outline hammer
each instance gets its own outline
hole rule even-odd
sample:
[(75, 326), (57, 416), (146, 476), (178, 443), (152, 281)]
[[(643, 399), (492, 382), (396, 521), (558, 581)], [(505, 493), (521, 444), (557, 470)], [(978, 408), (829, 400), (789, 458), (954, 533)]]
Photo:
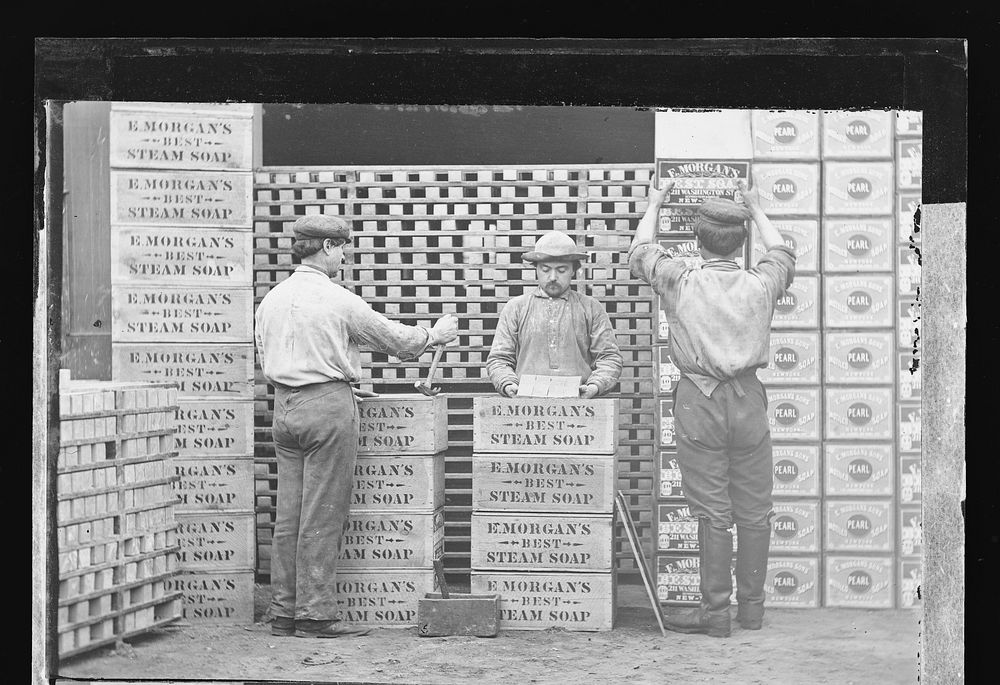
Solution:
[(431, 384), (433, 378), (438, 364), (444, 350), (445, 345), (437, 345), (434, 354), (427, 378), (423, 381), (419, 380), (414, 383), (415, 388), (421, 393), (427, 396), (434, 396), (440, 392), (440, 387), (432, 387)]

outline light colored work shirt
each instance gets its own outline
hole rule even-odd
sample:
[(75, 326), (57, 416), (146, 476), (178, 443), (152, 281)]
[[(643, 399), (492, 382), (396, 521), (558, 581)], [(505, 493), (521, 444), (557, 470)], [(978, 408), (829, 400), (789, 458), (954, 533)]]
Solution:
[(357, 382), (361, 379), (360, 345), (404, 359), (419, 356), (430, 342), (429, 329), (392, 322), (374, 310), (362, 299), (342, 286), (331, 281), (323, 271), (307, 265), (300, 265), (287, 279), (278, 284), (265, 295), (255, 313), (255, 339), (264, 376), (273, 382), (294, 387), (337, 380)]
[(517, 383), (521, 374), (579, 377), (581, 384), (595, 384), (600, 395), (607, 392), (618, 382), (622, 368), (622, 359), (610, 320), (602, 304), (594, 298), (580, 294), (571, 289), (558, 298), (551, 298), (539, 287), (512, 299), (502, 308), (491, 349), (486, 362), (486, 369), (495, 388), (501, 392), (508, 384)]
[(669, 326), (669, 340), (671, 359), (683, 375), (691, 379), (707, 397), (720, 383), (767, 366), (771, 323), (776, 301), (792, 283), (795, 271), (795, 253), (782, 244), (767, 250), (755, 267), (743, 271), (734, 261), (723, 259), (709, 260), (696, 267), (690, 267), (680, 260), (672, 259), (658, 244), (646, 243), (636, 247), (628, 257), (632, 274), (650, 284), (658, 295)]

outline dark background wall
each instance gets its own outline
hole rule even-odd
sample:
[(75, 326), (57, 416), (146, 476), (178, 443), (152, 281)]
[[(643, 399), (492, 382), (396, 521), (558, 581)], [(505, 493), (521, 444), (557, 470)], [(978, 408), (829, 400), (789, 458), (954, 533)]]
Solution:
[(337, 165), (413, 165), (446, 164), (452, 165), (641, 163), (653, 161), (653, 111), (625, 107), (471, 106), (321, 105), (267, 104), (263, 105), (263, 162), (264, 166)]

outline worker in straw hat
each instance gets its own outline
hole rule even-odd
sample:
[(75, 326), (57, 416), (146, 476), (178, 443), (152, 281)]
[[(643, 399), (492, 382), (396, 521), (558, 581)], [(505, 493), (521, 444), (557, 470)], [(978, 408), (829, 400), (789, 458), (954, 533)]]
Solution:
[(319, 638), (333, 638), (363, 634), (368, 630), (342, 624), (335, 590), (339, 547), (349, 511), (359, 439), (359, 403), (351, 384), (361, 380), (359, 344), (403, 359), (416, 357), (432, 346), (444, 344), (458, 337), (458, 319), (447, 313), (430, 328), (393, 323), (352, 292), (330, 280), (342, 269), (345, 246), (350, 241), (350, 224), (342, 217), (309, 214), (294, 221), (292, 253), (302, 261), (291, 275), (266, 293), (255, 314), (255, 340), (264, 376), (275, 388), (272, 430), (278, 469), (278, 491), (271, 563), (272, 597), (268, 613), (273, 617), (271, 635)]
[[(665, 616), (666, 626), (674, 631), (704, 633), (716, 638), (731, 635), (730, 601), (732, 590), (733, 523), (738, 537), (735, 573), (738, 624), (745, 629), (761, 629), (764, 610), (764, 586), (771, 534), (773, 474), (766, 391), (755, 372), (768, 364), (770, 329), (776, 301), (793, 282), (796, 254), (785, 243), (760, 206), (757, 190), (739, 180), (742, 202), (721, 198), (707, 199), (698, 209), (693, 229), (703, 262), (695, 267), (673, 258), (653, 241), (660, 208), (673, 184), (670, 180), (657, 189), (655, 176), (649, 187), (649, 201), (629, 251), (630, 272), (653, 286), (668, 320), (671, 357), (682, 375), (674, 390), (674, 422), (682, 486), (692, 514), (698, 521), (701, 604), (698, 609)], [(752, 219), (766, 252), (752, 269), (742, 270), (735, 261), (747, 239), (746, 223)]]
[(622, 358), (610, 320), (602, 304), (596, 299), (572, 290), (571, 284), (587, 255), (578, 249), (573, 239), (564, 233), (554, 230), (548, 232), (536, 242), (533, 250), (523, 255), (523, 260), (534, 264), (538, 287), (510, 300), (502, 309), (486, 366), (491, 381), (500, 394), (510, 397), (517, 395), (520, 376), (524, 374), (578, 377), (580, 397), (588, 399), (610, 391), (618, 382), (622, 368)]

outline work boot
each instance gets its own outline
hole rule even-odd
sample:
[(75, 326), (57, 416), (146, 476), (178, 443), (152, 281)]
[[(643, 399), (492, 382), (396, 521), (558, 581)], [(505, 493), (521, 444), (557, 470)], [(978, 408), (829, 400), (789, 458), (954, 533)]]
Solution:
[(737, 525), (738, 545), (735, 571), (736, 587), (736, 596), (738, 604), (737, 621), (742, 628), (752, 630), (761, 630), (764, 611), (764, 586), (766, 577), (771, 531), (770, 527), (751, 527)]
[(292, 636), (295, 632), (295, 622), (293, 618), (281, 616), (274, 616), (271, 626), (271, 635), (276, 636)]
[(295, 637), (330, 638), (361, 636), (369, 634), (370, 629), (351, 626), (335, 620), (295, 620)]
[(707, 634), (712, 637), (729, 637), (731, 633), (730, 601), (732, 593), (732, 534), (730, 530), (710, 526), (707, 518), (701, 517), (698, 524), (701, 603), (698, 609), (670, 614), (665, 617), (665, 627), (676, 632)]

